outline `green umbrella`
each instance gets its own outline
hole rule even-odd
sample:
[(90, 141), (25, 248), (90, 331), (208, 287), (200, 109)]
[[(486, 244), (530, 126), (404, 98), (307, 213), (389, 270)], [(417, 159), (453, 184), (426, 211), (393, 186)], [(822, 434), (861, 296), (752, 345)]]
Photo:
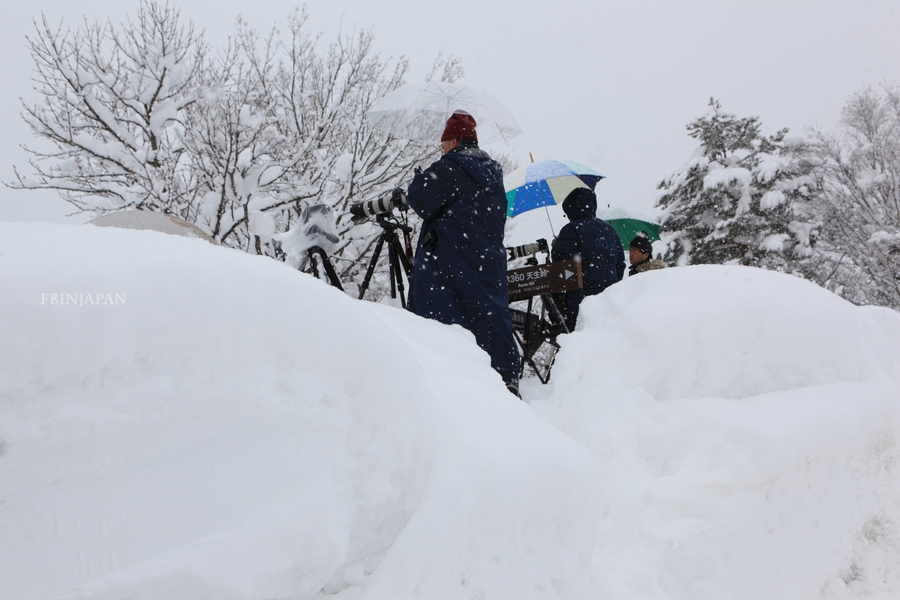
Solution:
[(611, 224), (619, 237), (625, 252), (627, 255), (630, 242), (641, 232), (645, 233), (651, 242), (660, 240), (659, 231), (661, 226), (653, 219), (638, 212), (619, 208), (598, 209), (596, 216)]

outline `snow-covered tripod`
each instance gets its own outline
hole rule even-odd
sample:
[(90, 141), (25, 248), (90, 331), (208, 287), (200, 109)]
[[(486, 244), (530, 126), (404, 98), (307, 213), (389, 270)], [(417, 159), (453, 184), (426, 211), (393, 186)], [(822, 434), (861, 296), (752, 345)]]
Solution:
[[(387, 242), (391, 285), (391, 297), (396, 298), (399, 292), (402, 307), (406, 309), (406, 301), (403, 277), (404, 272), (408, 282), (413, 271), (408, 253), (412, 228), (392, 218), (390, 213), (376, 214), (376, 221), (381, 227), (383, 231), (379, 237), (362, 283), (359, 288), (358, 298), (362, 299), (369, 285), (384, 244)], [(406, 251), (400, 241), (397, 229), (403, 232), (406, 245)]]
[(344, 291), (339, 278), (325, 250), (319, 246), (313, 246), (306, 251), (309, 259), (309, 264), (312, 274), (319, 279), (319, 274), (317, 265), (316, 254), (318, 254), (322, 262), (323, 269), (330, 284), (342, 291)]

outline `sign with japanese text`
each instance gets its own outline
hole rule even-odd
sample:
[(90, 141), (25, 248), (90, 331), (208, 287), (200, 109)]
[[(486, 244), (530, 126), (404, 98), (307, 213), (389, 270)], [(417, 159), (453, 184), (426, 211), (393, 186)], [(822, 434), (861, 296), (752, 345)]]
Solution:
[(510, 301), (521, 300), (543, 294), (563, 292), (574, 289), (580, 289), (583, 285), (580, 261), (570, 260), (541, 265), (535, 265), (507, 271)]

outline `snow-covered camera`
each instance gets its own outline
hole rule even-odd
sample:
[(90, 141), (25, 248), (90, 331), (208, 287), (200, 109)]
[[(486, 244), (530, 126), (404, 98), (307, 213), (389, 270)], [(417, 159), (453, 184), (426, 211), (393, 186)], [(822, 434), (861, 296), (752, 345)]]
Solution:
[(356, 222), (360, 222), (372, 217), (391, 211), (394, 207), (402, 211), (408, 210), (408, 205), (406, 193), (402, 188), (395, 188), (390, 194), (383, 197), (372, 200), (355, 203), (350, 205), (349, 210), (352, 216), (352, 221)]

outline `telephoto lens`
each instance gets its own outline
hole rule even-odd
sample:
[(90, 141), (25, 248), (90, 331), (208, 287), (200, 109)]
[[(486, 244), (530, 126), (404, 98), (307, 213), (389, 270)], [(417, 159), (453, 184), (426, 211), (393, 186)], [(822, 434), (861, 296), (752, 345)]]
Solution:
[(349, 211), (351, 214), (351, 220), (354, 222), (359, 222), (364, 221), (367, 217), (362, 207), (362, 202), (357, 203), (350, 204)]
[(349, 208), (353, 222), (360, 222), (376, 215), (390, 211), (392, 206), (391, 197), (387, 196), (386, 197), (352, 204)]
[(514, 260), (518, 258), (523, 258), (534, 255), (539, 252), (549, 253), (549, 248), (546, 239), (541, 238), (534, 243), (524, 244), (519, 246), (507, 248), (509, 254), (508, 261)]
[(395, 207), (402, 211), (406, 211), (409, 207), (406, 193), (403, 189), (398, 187), (393, 189), (391, 193), (383, 197), (372, 200), (355, 203), (350, 205), (349, 210), (352, 216), (352, 221), (358, 223), (363, 221), (370, 217), (389, 212)]

